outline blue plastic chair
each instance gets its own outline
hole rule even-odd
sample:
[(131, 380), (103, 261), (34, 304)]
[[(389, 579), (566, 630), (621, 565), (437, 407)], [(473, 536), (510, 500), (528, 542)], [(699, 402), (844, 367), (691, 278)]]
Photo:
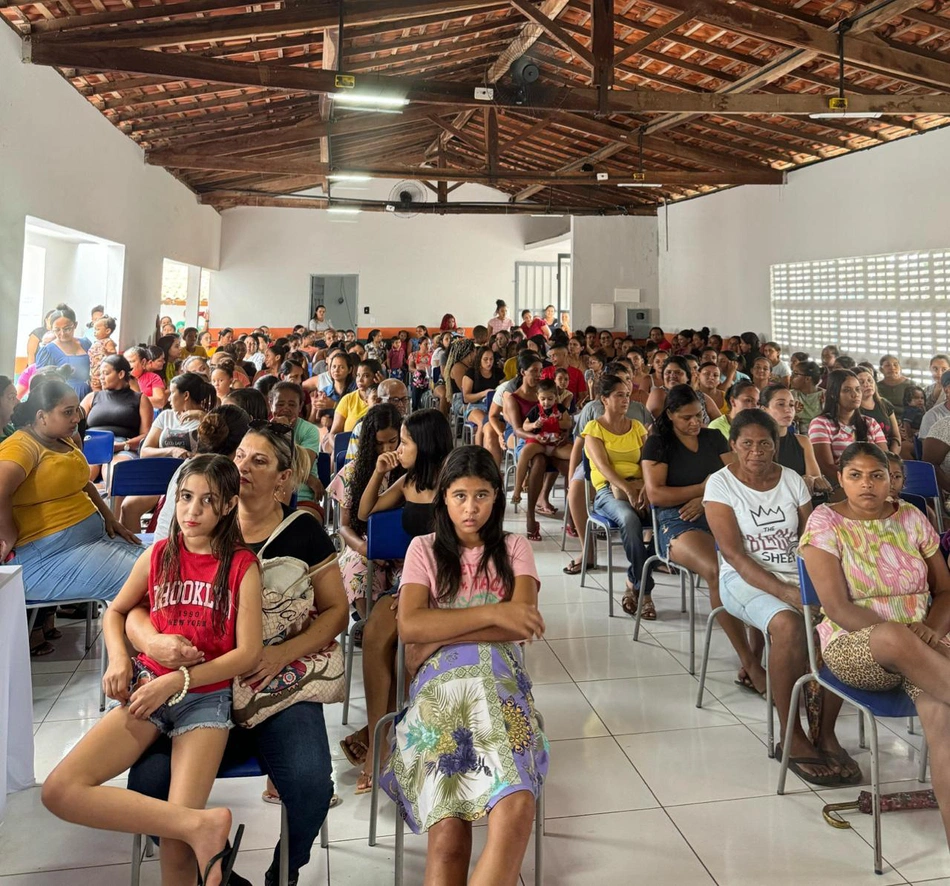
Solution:
[(926, 516), (928, 516), (928, 507), (926, 499), (923, 496), (909, 493), (902, 492), (899, 497), (902, 500), (916, 507)]
[(343, 467), (347, 450), (352, 434), (351, 432), (340, 432), (334, 439), (334, 448), (333, 463), (335, 472), (339, 472)]
[(941, 535), (944, 530), (942, 495), (938, 483), (934, 466), (928, 462), (907, 460), (903, 462), (905, 477), (903, 493), (920, 496), (933, 500), (933, 506), (937, 516), (938, 531)]
[(590, 495), (590, 487), (591, 469), (586, 450), (582, 455), (585, 478), (584, 486), (588, 517), (584, 531), (584, 537), (581, 555), (581, 587), (585, 587), (588, 557), (596, 554), (598, 533), (603, 533), (607, 543), (607, 561), (608, 607), (609, 617), (613, 617), (615, 604), (613, 593), (612, 549), (615, 544), (622, 544), (619, 526), (608, 517), (595, 511)]
[(323, 486), (327, 487), (331, 480), (331, 458), (329, 454), (324, 452), (319, 452), (317, 458), (317, 465), (318, 477)]
[[(799, 711), (800, 695), (805, 682), (813, 681), (859, 710), (860, 744), (864, 746), (864, 725), (866, 721), (870, 734), (870, 751), (872, 810), (874, 822), (874, 870), (878, 875), (883, 872), (881, 839), (879, 757), (877, 717), (902, 718), (916, 716), (916, 707), (902, 688), (886, 691), (872, 691), (857, 689), (842, 682), (825, 666), (818, 668), (813, 631), (806, 631), (809, 666), (809, 672), (798, 679), (794, 685), (790, 701), (788, 724), (783, 744), (783, 751), (777, 793), (784, 794), (794, 723)], [(803, 560), (799, 557), (798, 564), (801, 596), (806, 624), (811, 623), (812, 607), (820, 607), (820, 601)], [(927, 759), (927, 746), (925, 737), (922, 746), (918, 781), (925, 782)]]
[(173, 475), (182, 465), (182, 459), (166, 457), (155, 457), (119, 461), (113, 467), (110, 488), (111, 498), (137, 495), (144, 496), (159, 496), (164, 494)]
[[(239, 778), (259, 778), (266, 774), (258, 758), (252, 757), (238, 761), (229, 761), (226, 756), (219, 769), (216, 777), (220, 779)], [(281, 817), (279, 871), (279, 886), (288, 886), (289, 880), (289, 821), (286, 807), (281, 802)], [(131, 875), (130, 886), (139, 886), (142, 857), (142, 834), (134, 834), (133, 841)], [(326, 849), (328, 845), (328, 836), (327, 821), (325, 818), (320, 831), (321, 847)], [(152, 838), (146, 837), (145, 855), (150, 857), (153, 853)]]
[(114, 435), (112, 431), (94, 430), (87, 430), (83, 440), (83, 454), (89, 466), (98, 465), (108, 465), (114, 458)]
[(366, 602), (366, 617), (352, 623), (346, 637), (345, 650), (346, 656), (345, 679), (345, 693), (343, 705), (342, 724), (347, 725), (355, 649), (354, 636), (356, 631), (365, 625), (373, 608), (372, 591), (376, 561), (404, 559), (411, 538), (402, 527), (402, 507), (372, 514), (367, 522), (367, 556), (368, 566), (366, 580), (367, 595)]

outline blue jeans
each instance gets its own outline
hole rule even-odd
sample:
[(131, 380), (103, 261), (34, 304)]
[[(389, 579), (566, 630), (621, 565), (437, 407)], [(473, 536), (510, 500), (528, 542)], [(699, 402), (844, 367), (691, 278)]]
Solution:
[(643, 526), (640, 518), (629, 502), (616, 499), (608, 483), (598, 490), (593, 503), (594, 510), (612, 520), (619, 528), (623, 546), (628, 562), (627, 578), (638, 590), (642, 572), (646, 557), (646, 550), (643, 540)]
[(23, 566), (23, 579), (28, 602), (37, 602), (97, 599), (107, 601), (115, 597), (127, 579), (137, 559), (145, 549), (127, 542), (120, 538), (110, 538), (105, 531), (102, 517), (96, 512), (78, 523), (61, 531), (16, 548), (16, 555), (10, 564)]
[[(333, 791), (332, 767), (322, 704), (299, 702), (269, 718), (252, 729), (236, 728), (231, 730), (222, 763), (222, 769), (256, 755), (270, 777), (288, 811), (289, 833), (289, 871), (291, 880), (310, 859), (311, 850), (327, 814)], [(128, 788), (146, 795), (163, 799), (168, 797), (171, 769), (171, 742), (166, 738), (159, 738), (130, 769)], [(279, 844), (275, 847), (271, 870), (274, 875), (279, 872)]]

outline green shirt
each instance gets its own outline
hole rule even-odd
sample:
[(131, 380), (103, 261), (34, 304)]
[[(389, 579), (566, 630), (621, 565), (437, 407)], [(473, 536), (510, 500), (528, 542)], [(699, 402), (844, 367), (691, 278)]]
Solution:
[(729, 439), (731, 426), (728, 416), (723, 415), (711, 421), (708, 427), (711, 429), (720, 431), (727, 440)]
[[(321, 441), (319, 430), (315, 425), (303, 419), (297, 419), (294, 425), (293, 436), (294, 443), (316, 454), (311, 471), (311, 476), (318, 477), (318, 461)], [(314, 501), (315, 497), (313, 491), (307, 484), (303, 483), (297, 488), (297, 495), (298, 501)]]

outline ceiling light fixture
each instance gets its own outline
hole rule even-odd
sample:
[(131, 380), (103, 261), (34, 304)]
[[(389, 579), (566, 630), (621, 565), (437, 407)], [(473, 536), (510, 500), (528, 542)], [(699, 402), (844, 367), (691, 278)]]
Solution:
[(616, 187), (623, 188), (659, 188), (664, 186), (663, 184), (655, 182), (633, 182), (629, 183), (617, 183)]
[(562, 218), (565, 216), (563, 214), (553, 213), (532, 213), (530, 217), (541, 218)]
[(409, 99), (390, 95), (379, 95), (349, 92), (330, 93), (329, 96), (338, 107), (374, 111), (384, 113), (401, 113), (401, 109), (409, 104)]
[(330, 207), (325, 210), (329, 213), (344, 215), (355, 215), (360, 214), (361, 210), (362, 209), (349, 207)]
[(346, 182), (366, 182), (371, 181), (371, 177), (367, 175), (344, 173), (332, 173), (327, 176), (327, 178), (333, 181)]

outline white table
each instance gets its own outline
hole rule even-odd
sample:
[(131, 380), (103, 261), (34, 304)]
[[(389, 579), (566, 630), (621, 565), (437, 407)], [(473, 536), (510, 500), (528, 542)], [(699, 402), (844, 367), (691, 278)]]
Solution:
[(32, 685), (24, 585), (20, 566), (0, 566), (0, 821), (3, 817), (7, 794), (22, 790), (34, 785), (34, 751), (32, 721)]

